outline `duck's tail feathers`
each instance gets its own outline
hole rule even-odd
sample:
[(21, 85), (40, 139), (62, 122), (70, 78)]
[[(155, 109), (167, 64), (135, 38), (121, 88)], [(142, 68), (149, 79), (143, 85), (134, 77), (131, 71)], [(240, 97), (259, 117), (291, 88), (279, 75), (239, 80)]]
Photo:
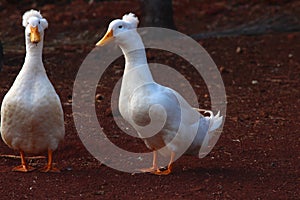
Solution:
[(208, 132), (211, 132), (219, 128), (221, 125), (223, 121), (223, 116), (220, 116), (220, 111), (217, 111), (219, 112), (215, 115), (212, 115), (214, 114), (210, 111), (208, 111), (210, 114), (210, 122)]
[(218, 140), (220, 136), (221, 132), (220, 131), (216, 131), (216, 129), (220, 128), (223, 122), (223, 116), (220, 116), (220, 110), (215, 116), (212, 111), (204, 110), (201, 111), (210, 114), (209, 118), (208, 116), (205, 117), (209, 123), (209, 125), (208, 129), (201, 146), (198, 156), (201, 158), (205, 157), (212, 149)]
[(223, 121), (223, 116), (220, 116), (220, 110), (215, 116), (212, 111), (198, 108), (193, 108), (199, 112), (209, 113), (210, 116), (208, 117), (210, 122), (208, 132), (211, 132), (219, 128), (221, 125)]

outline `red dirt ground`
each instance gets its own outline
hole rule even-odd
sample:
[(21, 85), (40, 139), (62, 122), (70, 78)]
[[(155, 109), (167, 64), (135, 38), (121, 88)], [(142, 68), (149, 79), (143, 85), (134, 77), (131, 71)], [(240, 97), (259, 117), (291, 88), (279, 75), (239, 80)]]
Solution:
[[(5, 64), (0, 74), (0, 102), (13, 82), (23, 64), (24, 54), (24, 39), (21, 15), (30, 8), (40, 9), (43, 15), (49, 22), (49, 28), (46, 32), (44, 47), (44, 62), (47, 72), (59, 95), (63, 104), (65, 115), (66, 138), (55, 153), (55, 163), (63, 171), (58, 174), (46, 174), (35, 171), (27, 174), (11, 172), (12, 167), (17, 166), (21, 160), (2, 156), (6, 155), (19, 155), (0, 141), (0, 199), (171, 199), (298, 199), (300, 195), (300, 160), (299, 133), (300, 117), (299, 113), (300, 99), (300, 33), (281, 33), (258, 36), (243, 36), (227, 38), (212, 38), (199, 41), (212, 57), (222, 73), (227, 95), (228, 106), (226, 122), (220, 139), (210, 154), (203, 159), (185, 155), (175, 162), (174, 173), (168, 176), (156, 176), (148, 174), (127, 174), (107, 167), (90, 155), (80, 141), (73, 122), (71, 101), (73, 84), (78, 69), (86, 55), (93, 49), (96, 42), (105, 31), (110, 20), (121, 17), (125, 12), (134, 12), (141, 17), (139, 1), (112, 1), (89, 4), (83, 1), (77, 0), (70, 3), (62, 3), (40, 6), (27, 1), (10, 3), (4, 1), (0, 2), (0, 38), (4, 44)], [(174, 1), (174, 20), (179, 31), (188, 34), (193, 34), (241, 24), (254, 19), (258, 19), (266, 14), (271, 16), (278, 13), (299, 13), (299, 1), (257, 1), (257, 3), (245, 3), (237, 0), (227, 4), (223, 1)], [(98, 91), (102, 98), (96, 103), (99, 120), (113, 142), (124, 148), (145, 151), (145, 144), (141, 140), (128, 138), (113, 122), (110, 106), (110, 97), (113, 86), (123, 73), (115, 73), (112, 69), (107, 71)], [(199, 82), (190, 72), (179, 68), (183, 62), (165, 61), (189, 78), (193, 86)], [(196, 90), (202, 107), (209, 106), (209, 99), (205, 99), (205, 87)], [(148, 52), (149, 60), (153, 62), (166, 60), (163, 54)], [(44, 165), (46, 159), (34, 159), (29, 162), (37, 166)], [(121, 71), (123, 61), (117, 61), (116, 67)]]

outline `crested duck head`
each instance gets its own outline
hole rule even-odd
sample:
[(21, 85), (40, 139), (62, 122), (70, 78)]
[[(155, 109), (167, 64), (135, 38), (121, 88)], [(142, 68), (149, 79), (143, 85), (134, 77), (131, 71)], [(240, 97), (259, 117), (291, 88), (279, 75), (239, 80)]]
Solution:
[(132, 13), (130, 13), (123, 16), (122, 19), (118, 19), (114, 20), (110, 23), (106, 33), (103, 37), (96, 45), (97, 46), (102, 46), (112, 41), (114, 41), (120, 46), (122, 50), (133, 50), (132, 48), (136, 47), (138, 45), (136, 44), (141, 45), (140, 40), (141, 42), (140, 37), (136, 30), (137, 27), (139, 22), (138, 18)]
[(48, 27), (48, 23), (46, 19), (42, 17), (42, 16), (39, 11), (33, 10), (31, 10), (24, 13), (23, 17), (22, 24), (25, 28), (25, 36), (26, 46), (27, 50), (33, 48), (40, 46), (42, 46), (44, 35), (44, 30)]

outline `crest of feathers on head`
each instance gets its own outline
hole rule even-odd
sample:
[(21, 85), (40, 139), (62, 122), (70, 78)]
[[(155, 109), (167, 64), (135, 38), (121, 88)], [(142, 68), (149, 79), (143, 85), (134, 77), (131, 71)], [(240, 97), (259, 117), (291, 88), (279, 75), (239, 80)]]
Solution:
[(131, 24), (132, 26), (132, 28), (137, 28), (137, 26), (139, 22), (138, 18), (134, 15), (136, 14), (130, 13), (129, 14), (125, 14), (122, 19), (123, 20), (126, 22)]
[(34, 9), (30, 10), (24, 13), (22, 18), (23, 20), (22, 19), (22, 24), (25, 28), (27, 25), (27, 23), (30, 17), (34, 17), (32, 16), (39, 18), (41, 21), (43, 27), (45, 28), (49, 25), (48, 24), (47, 20), (43, 18), (39, 11), (33, 10)]

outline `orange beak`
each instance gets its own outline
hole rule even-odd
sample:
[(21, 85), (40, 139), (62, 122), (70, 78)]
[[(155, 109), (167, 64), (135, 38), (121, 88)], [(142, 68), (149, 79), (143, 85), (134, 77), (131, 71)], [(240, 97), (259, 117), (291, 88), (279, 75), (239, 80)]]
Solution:
[(30, 39), (32, 43), (36, 43), (40, 42), (40, 34), (38, 30), (38, 27), (30, 27)]
[(97, 42), (96, 46), (102, 46), (106, 44), (112, 40), (113, 38), (113, 30), (112, 29), (108, 31), (107, 31), (105, 35), (103, 37), (99, 42)]

